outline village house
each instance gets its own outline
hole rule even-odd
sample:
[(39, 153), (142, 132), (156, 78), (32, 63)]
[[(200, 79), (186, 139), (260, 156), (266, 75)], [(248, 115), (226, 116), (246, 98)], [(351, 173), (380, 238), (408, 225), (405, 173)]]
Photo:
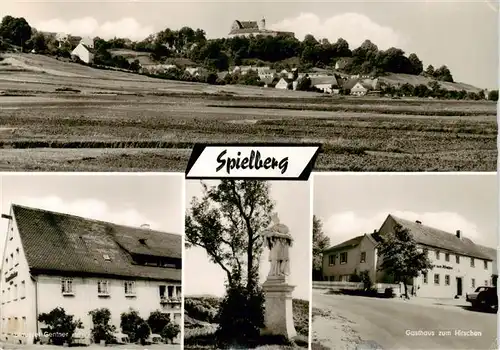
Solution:
[(87, 46), (81, 42), (76, 46), (76, 47), (71, 53), (72, 56), (77, 57), (82, 61), (87, 64), (91, 64), (93, 61), (95, 55), (94, 50), (92, 47)]
[(359, 236), (332, 247), (323, 252), (323, 279), (333, 281), (348, 281), (353, 274), (367, 271), (373, 283), (390, 283), (386, 274), (380, 268), (383, 258), (378, 256), (377, 247), (379, 238), (394, 231), (396, 225), (400, 225), (412, 234), (421, 251), (426, 251), (433, 266), (431, 270), (413, 279), (411, 288), (416, 296), (426, 297), (445, 298), (463, 297), (466, 293), (474, 291), (478, 286), (492, 285), (494, 278), (498, 273), (496, 266), (496, 250), (476, 244), (471, 240), (463, 236), (462, 232), (458, 230), (453, 234), (434, 228), (425, 225), (419, 221), (411, 221), (388, 215), (381, 227), (373, 233)]
[(191, 76), (199, 78), (203, 78), (207, 76), (208, 76), (208, 70), (202, 67), (187, 67), (185, 70), (185, 72), (189, 73)]
[(289, 32), (270, 30), (266, 29), (266, 22), (264, 18), (259, 21), (243, 21), (235, 20), (232, 25), (230, 31), (228, 35), (229, 38), (240, 37), (259, 36), (257, 35), (270, 36), (278, 36), (278, 35), (295, 37), (293, 32)]
[(337, 94), (339, 93), (338, 84), (337, 80), (336, 80), (335, 76), (326, 76), (322, 77), (310, 77), (311, 81), (311, 86), (312, 86), (317, 89), (323, 91), (321, 92), (332, 94), (332, 93)]
[(296, 90), (297, 84), (298, 84), (297, 80), (295, 80), (288, 78), (282, 78), (276, 83), (275, 87), (276, 89), (280, 89), (284, 90), (289, 89), (290, 86), (291, 88), (291, 90)]
[(338, 59), (335, 64), (335, 70), (343, 70), (352, 60), (352, 58), (350, 57), (344, 57)]
[(61, 306), (67, 313), (83, 323), (83, 328), (76, 331), (78, 341), (88, 344), (90, 340), (90, 331), (93, 326), (89, 311), (100, 308), (108, 308), (111, 313), (111, 324), (120, 329), (120, 314), (133, 308), (146, 320), (152, 312), (158, 310), (169, 315), (171, 321), (179, 323), (181, 318), (181, 286), (182, 240), (180, 235), (155, 231), (145, 226), (140, 228), (130, 227), (59, 213), (16, 205), (12, 205), (10, 213), (1, 215), (8, 223), (1, 272), (1, 315), (0, 332), (2, 341), (20, 344), (32, 344), (45, 326), (37, 320), (40, 314), (49, 312)]

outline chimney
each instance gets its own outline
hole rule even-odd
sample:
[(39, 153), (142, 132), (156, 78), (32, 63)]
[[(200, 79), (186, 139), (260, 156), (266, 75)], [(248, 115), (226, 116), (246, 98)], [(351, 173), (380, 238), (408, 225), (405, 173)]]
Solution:
[(422, 222), (418, 220), (416, 220), (417, 225), (418, 224), (422, 224)]
[(150, 225), (148, 224), (142, 224), (140, 227), (140, 228), (145, 229), (150, 229)]
[(458, 230), (456, 232), (456, 236), (457, 238), (461, 238), (462, 237), (461, 232), (462, 231)]

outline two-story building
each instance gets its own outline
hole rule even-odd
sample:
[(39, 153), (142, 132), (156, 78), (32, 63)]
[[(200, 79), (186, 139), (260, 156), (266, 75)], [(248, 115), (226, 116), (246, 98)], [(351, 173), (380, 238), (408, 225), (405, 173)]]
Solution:
[(139, 228), (122, 226), (116, 224), (16, 205), (12, 205), (10, 214), (3, 214), (2, 218), (9, 220), (1, 272), (1, 317), (0, 332), (2, 341), (30, 344), (42, 333), (44, 325), (38, 321), (39, 315), (60, 307), (83, 323), (83, 328), (77, 331), (85, 341), (90, 341), (90, 331), (93, 326), (89, 311), (100, 308), (108, 308), (111, 313), (111, 322), (120, 331), (120, 314), (134, 308), (144, 320), (154, 311), (158, 310), (169, 315), (172, 322), (181, 323), (181, 292), (182, 242), (181, 235), (160, 232), (144, 227)]
[(368, 271), (373, 282), (389, 282), (385, 273), (379, 269), (384, 258), (379, 256), (377, 249), (378, 237), (393, 233), (397, 225), (409, 230), (421, 250), (427, 252), (433, 268), (413, 279), (411, 290), (418, 296), (451, 298), (457, 296), (463, 296), (467, 293), (482, 285), (492, 285), (494, 276), (498, 274), (496, 267), (496, 249), (486, 247), (476, 244), (471, 240), (463, 236), (462, 232), (458, 230), (453, 234), (425, 225), (419, 221), (411, 221), (388, 215), (381, 227), (372, 234), (359, 236), (323, 251), (323, 275), (325, 280), (338, 281), (348, 281), (351, 275), (364, 271)]

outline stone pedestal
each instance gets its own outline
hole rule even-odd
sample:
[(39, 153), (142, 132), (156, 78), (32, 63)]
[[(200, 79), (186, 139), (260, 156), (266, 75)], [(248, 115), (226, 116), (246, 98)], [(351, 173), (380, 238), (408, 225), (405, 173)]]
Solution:
[(281, 335), (291, 339), (297, 334), (294, 326), (292, 300), (292, 293), (296, 286), (289, 285), (284, 277), (269, 277), (263, 285), (263, 289), (265, 296), (265, 329), (263, 330), (263, 334), (276, 335)]

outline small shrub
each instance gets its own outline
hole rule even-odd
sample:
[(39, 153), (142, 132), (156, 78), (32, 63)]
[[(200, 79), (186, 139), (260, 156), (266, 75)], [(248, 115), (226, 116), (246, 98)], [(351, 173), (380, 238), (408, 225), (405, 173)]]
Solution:
[(160, 333), (161, 336), (165, 339), (173, 343), (174, 338), (180, 333), (180, 326), (176, 324), (171, 322), (166, 325)]
[(389, 298), (394, 298), (395, 296), (394, 289), (391, 287), (387, 288), (386, 288), (384, 292), (384, 297)]
[(260, 335), (260, 330), (264, 325), (264, 296), (262, 290), (257, 286), (249, 290), (244, 286), (237, 284), (238, 285), (229, 286), (227, 290), (226, 295), (221, 303), (218, 315), (219, 327), (216, 333), (216, 336), (221, 346), (225, 346), (237, 344), (240, 345), (247, 345), (255, 341)]
[(73, 336), (77, 328), (82, 328), (82, 323), (79, 319), (75, 321), (73, 315), (67, 315), (64, 309), (60, 307), (54, 309), (48, 313), (43, 313), (38, 316), (38, 321), (43, 323), (47, 326), (45, 330), (49, 333), (50, 341), (55, 345), (62, 345), (65, 343), (71, 344)]
[(152, 333), (159, 334), (160, 334), (169, 323), (170, 322), (170, 318), (169, 314), (164, 313), (158, 310), (157, 311), (151, 312), (150, 316), (148, 318), (147, 322), (150, 328)]
[(92, 317), (92, 321), (94, 326), (91, 331), (94, 343), (100, 343), (100, 341), (104, 341), (109, 344), (114, 342), (114, 338), (113, 334), (117, 328), (113, 325), (110, 325), (111, 316), (110, 309), (102, 308), (90, 311), (89, 314)]
[(151, 329), (146, 321), (142, 320), (143, 321), (139, 323), (137, 327), (136, 335), (136, 339), (143, 345), (145, 345), (147, 340), (151, 333)]
[(131, 309), (129, 312), (123, 313), (121, 315), (121, 319), (120, 326), (123, 333), (129, 336), (130, 341), (134, 343), (140, 340), (139, 333), (139, 326), (146, 322), (138, 315), (137, 311)]

